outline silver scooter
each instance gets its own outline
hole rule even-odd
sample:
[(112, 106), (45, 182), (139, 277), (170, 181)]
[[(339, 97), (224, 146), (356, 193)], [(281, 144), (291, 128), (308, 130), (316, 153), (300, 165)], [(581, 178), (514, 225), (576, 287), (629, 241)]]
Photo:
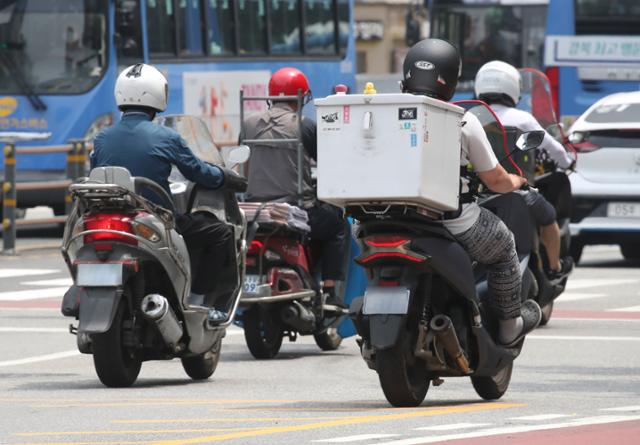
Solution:
[[(207, 379), (215, 370), (219, 359), (222, 338), (233, 321), (242, 288), (246, 250), (246, 220), (238, 205), (235, 193), (244, 191), (247, 182), (241, 177), (225, 178), (225, 187), (217, 190), (205, 189), (187, 181), (176, 169), (170, 177), (172, 196), (156, 183), (145, 178), (131, 176), (128, 170), (120, 167), (102, 167), (91, 170), (90, 176), (70, 186), (75, 203), (65, 228), (62, 252), (74, 282), (62, 301), (62, 314), (78, 319), (78, 326), (70, 325), (70, 331), (77, 336), (77, 345), (80, 352), (93, 355), (95, 369), (102, 383), (110, 387), (128, 387), (137, 379), (143, 361), (180, 358), (185, 371), (193, 380)], [(221, 271), (217, 271), (220, 280), (201, 306), (189, 305), (191, 275), (189, 253), (182, 237), (175, 229), (174, 213), (206, 212), (229, 224), (235, 236), (229, 244), (227, 260)], [(195, 117), (177, 115), (161, 117), (159, 123), (177, 130), (198, 157), (207, 162), (229, 167), (246, 161), (249, 156), (248, 146), (232, 147), (221, 153), (214, 143), (204, 123)], [(213, 308), (227, 314), (226, 319), (210, 322), (209, 311)], [(147, 199), (152, 194), (160, 198), (164, 204), (158, 205)]]

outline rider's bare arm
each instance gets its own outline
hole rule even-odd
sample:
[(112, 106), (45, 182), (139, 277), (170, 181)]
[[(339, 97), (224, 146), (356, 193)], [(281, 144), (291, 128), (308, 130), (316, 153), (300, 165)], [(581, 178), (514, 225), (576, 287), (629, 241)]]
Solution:
[(518, 189), (526, 183), (526, 179), (518, 175), (510, 174), (499, 164), (497, 166), (490, 170), (478, 172), (478, 175), (484, 184), (491, 190), (497, 193), (507, 193)]

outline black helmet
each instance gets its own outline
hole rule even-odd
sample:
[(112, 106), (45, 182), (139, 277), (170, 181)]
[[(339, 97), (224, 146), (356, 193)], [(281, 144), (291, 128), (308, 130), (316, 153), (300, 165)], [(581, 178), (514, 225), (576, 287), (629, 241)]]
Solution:
[(403, 92), (426, 95), (447, 101), (451, 99), (454, 94), (461, 71), (461, 60), (457, 50), (450, 42), (444, 40), (429, 38), (421, 41), (412, 46), (405, 57), (403, 65), (403, 77), (402, 88)]

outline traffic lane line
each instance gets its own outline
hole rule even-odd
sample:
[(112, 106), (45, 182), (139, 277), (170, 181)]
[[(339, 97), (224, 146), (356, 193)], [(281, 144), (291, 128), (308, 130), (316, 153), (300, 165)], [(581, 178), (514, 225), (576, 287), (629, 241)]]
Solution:
[(537, 340), (555, 340), (588, 341), (627, 341), (636, 342), (640, 341), (640, 337), (614, 336), (581, 336), (559, 335), (544, 335), (530, 334), (526, 336), (526, 339)]
[[(547, 438), (540, 442), (521, 442), (516, 440), (527, 437), (524, 433), (577, 428), (588, 426), (600, 426), (608, 424), (621, 424), (625, 422), (630, 422), (638, 426), (633, 429), (640, 428), (640, 416), (598, 416), (578, 419), (563, 423), (557, 423), (511, 427), (502, 427), (480, 430), (472, 432), (431, 437), (413, 438), (388, 442), (377, 442), (376, 445), (420, 445), (445, 443), (449, 445), (494, 445), (498, 444), (521, 445), (546, 445), (550, 444), (557, 445), (561, 443)], [(574, 444), (579, 445), (590, 444), (612, 444), (621, 445), (617, 442), (606, 440), (602, 442), (594, 442), (583, 438), (580, 442), (565, 442), (564, 445)], [(624, 445), (637, 445), (637, 437), (635, 442), (629, 442)], [(570, 437), (571, 430), (567, 430)]]
[[(436, 441), (415, 442), (414, 445), (446, 443), (448, 445), (578, 445), (607, 445), (611, 444), (620, 445), (638, 445), (640, 434), (640, 420), (629, 420), (579, 426), (563, 426), (557, 427), (542, 425), (537, 430), (525, 432), (506, 432), (501, 435), (491, 435), (491, 437), (478, 437), (473, 440), (466, 438), (456, 440), (452, 439)], [(383, 442), (376, 445), (384, 445)]]
[(78, 350), (70, 350), (56, 353), (37, 356), (29, 357), (21, 359), (10, 360), (6, 361), (0, 361), (0, 367), (5, 367), (22, 365), (54, 360), (55, 360), (77, 356), (81, 354)]
[(552, 320), (567, 319), (582, 319), (605, 320), (617, 321), (618, 320), (640, 320), (640, 312), (620, 312), (598, 311), (565, 310), (558, 309), (553, 311)]
[(0, 301), (0, 310), (54, 310), (59, 311), (61, 306), (62, 296), (55, 298), (42, 298), (18, 301)]

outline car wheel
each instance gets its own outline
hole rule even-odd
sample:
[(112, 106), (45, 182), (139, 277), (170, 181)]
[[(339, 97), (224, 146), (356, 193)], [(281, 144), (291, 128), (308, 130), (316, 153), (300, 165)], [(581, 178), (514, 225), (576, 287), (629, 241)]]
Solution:
[(574, 238), (571, 242), (569, 252), (570, 250), (570, 255), (573, 259), (575, 264), (577, 265), (580, 261), (583, 252), (584, 244), (578, 241)]
[(630, 260), (640, 260), (640, 243), (628, 243), (626, 244), (621, 244), (620, 246), (621, 252), (625, 259)]

